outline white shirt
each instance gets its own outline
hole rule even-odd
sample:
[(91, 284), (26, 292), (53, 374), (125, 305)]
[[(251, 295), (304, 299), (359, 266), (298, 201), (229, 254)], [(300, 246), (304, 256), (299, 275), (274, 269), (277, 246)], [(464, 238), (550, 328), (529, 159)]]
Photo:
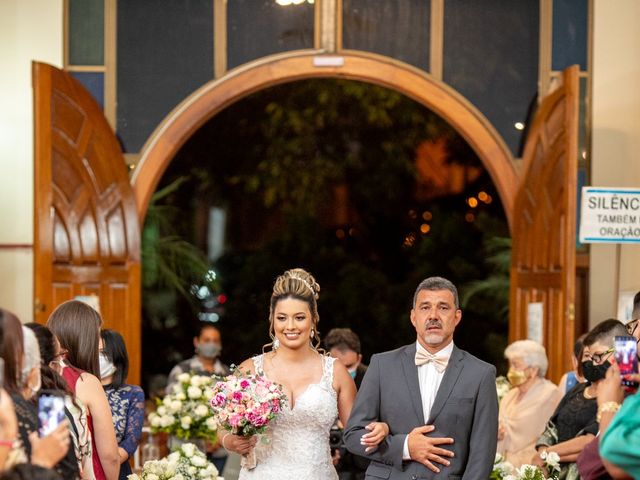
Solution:
[[(417, 365), (419, 385), (422, 402), (424, 421), (428, 421), (431, 409), (443, 377), (444, 371), (442, 373), (438, 372), (433, 363), (428, 363), (418, 366)], [(447, 346), (435, 354), (436, 357), (450, 357), (454, 347), (453, 340)], [(404, 441), (403, 454), (403, 460), (410, 460), (408, 445), (408, 434)], [(417, 351), (427, 352), (418, 341), (417, 343)]]

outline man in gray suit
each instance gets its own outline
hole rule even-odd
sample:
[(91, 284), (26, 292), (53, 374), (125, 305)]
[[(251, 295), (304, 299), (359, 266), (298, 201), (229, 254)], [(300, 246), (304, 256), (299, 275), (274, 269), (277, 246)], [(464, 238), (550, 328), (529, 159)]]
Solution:
[[(355, 454), (369, 457), (372, 461), (367, 471), (365, 479), (427, 479), (438, 478), (487, 480), (493, 467), (497, 441), (498, 407), (494, 367), (459, 349), (453, 343), (453, 333), (461, 318), (457, 290), (450, 281), (439, 277), (430, 277), (421, 282), (415, 293), (410, 317), (417, 333), (417, 342), (398, 349), (373, 356), (357, 396), (344, 436), (347, 448)], [(360, 438), (369, 432), (365, 427), (374, 421), (385, 422), (389, 427), (389, 434), (373, 452), (366, 453)]]

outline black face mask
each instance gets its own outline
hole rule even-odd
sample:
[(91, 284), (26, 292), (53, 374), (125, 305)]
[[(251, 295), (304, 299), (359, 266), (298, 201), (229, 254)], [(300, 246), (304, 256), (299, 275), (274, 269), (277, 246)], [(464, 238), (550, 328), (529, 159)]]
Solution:
[(585, 379), (591, 383), (604, 379), (607, 371), (611, 365), (609, 362), (605, 362), (601, 365), (594, 365), (593, 360), (590, 360), (582, 362), (582, 368)]

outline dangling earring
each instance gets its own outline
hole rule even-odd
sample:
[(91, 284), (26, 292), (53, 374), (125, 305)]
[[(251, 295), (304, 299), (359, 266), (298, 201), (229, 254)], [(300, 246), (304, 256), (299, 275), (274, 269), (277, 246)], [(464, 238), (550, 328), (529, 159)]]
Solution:
[(279, 348), (280, 344), (279, 339), (275, 338), (272, 343), (272, 348), (273, 350), (277, 350)]
[(314, 329), (311, 329), (310, 332), (310, 338), (313, 339), (314, 337), (314, 333), (315, 333)]

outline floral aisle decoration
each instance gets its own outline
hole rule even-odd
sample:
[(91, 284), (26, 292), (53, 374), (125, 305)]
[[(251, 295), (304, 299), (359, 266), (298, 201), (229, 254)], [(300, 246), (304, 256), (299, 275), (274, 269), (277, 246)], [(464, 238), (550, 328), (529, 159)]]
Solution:
[[(491, 480), (557, 480), (560, 469), (559, 464), (559, 458), (556, 453), (552, 452), (544, 457), (542, 457), (546, 471), (537, 466), (526, 464), (521, 465), (519, 468), (514, 467), (511, 463), (506, 461), (500, 454), (496, 455), (494, 466), (489, 478)], [(548, 471), (552, 475), (545, 477)]]
[(172, 387), (172, 391), (163, 398), (157, 400), (157, 410), (149, 414), (149, 422), (153, 433), (164, 432), (183, 440), (198, 439), (215, 441), (218, 427), (216, 419), (209, 405), (213, 392), (214, 378), (200, 375), (192, 375), (188, 373), (181, 373), (177, 378), (178, 382)]
[[(281, 386), (271, 381), (262, 375), (251, 374), (250, 372), (242, 373), (239, 368), (234, 368), (232, 374), (220, 379), (214, 386), (210, 404), (219, 426), (233, 434), (241, 436), (249, 436), (263, 434), (269, 425), (288, 404), (288, 398), (284, 393)], [(256, 467), (255, 452), (243, 458), (243, 466), (249, 469)]]
[(157, 460), (151, 460), (144, 463), (142, 473), (128, 475), (127, 480), (224, 480), (219, 475), (218, 471), (212, 463), (208, 461), (206, 455), (202, 452), (192, 443), (185, 443), (178, 449), (163, 459)]

